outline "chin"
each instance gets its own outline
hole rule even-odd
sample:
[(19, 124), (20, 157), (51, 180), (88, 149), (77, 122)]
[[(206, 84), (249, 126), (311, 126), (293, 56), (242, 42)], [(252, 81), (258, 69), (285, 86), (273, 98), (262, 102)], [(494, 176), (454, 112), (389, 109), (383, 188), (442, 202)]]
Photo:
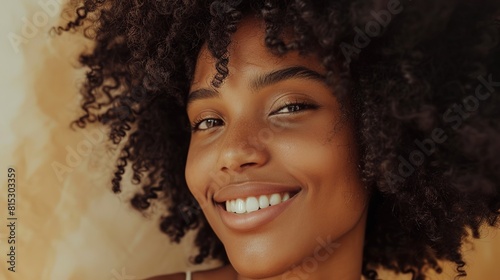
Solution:
[(226, 249), (230, 262), (235, 270), (242, 276), (252, 279), (265, 279), (278, 276), (293, 268), (301, 263), (306, 256), (298, 254), (298, 252), (308, 252), (307, 248), (302, 248), (303, 246), (310, 247), (306, 244), (300, 245), (295, 243), (293, 247), (283, 248), (283, 243), (275, 246), (269, 243), (278, 243), (273, 239), (268, 239), (264, 241), (258, 237), (252, 240), (242, 238), (235, 238), (232, 244), (227, 244)]
[(292, 265), (284, 263), (281, 263), (276, 259), (271, 260), (267, 257), (260, 256), (257, 258), (253, 258), (229, 257), (231, 263), (233, 267), (238, 273), (238, 274), (247, 278), (254, 279), (264, 279), (281, 275), (287, 271)]

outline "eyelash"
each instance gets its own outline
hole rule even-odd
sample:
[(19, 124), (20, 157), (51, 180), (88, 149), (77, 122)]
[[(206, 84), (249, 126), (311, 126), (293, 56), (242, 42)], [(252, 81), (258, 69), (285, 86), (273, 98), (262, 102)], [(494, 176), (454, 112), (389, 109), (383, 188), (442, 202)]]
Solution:
[[(285, 104), (278, 109), (271, 113), (273, 114), (271, 115), (290, 114), (295, 114), (300, 112), (304, 110), (312, 109), (316, 109), (319, 107), (318, 105), (303, 101), (295, 101), (291, 102), (285, 102)], [(217, 118), (208, 117), (208, 118), (199, 117), (199, 118), (194, 120), (191, 125), (191, 128), (193, 132), (195, 132), (208, 130), (211, 128), (204, 129), (200, 129), (199, 127), (203, 122), (211, 120), (212, 121), (221, 121), (221, 119)], [(301, 109), (285, 113), (277, 113), (280, 111), (286, 108), (293, 106), (300, 106), (303, 108)]]
[(290, 102), (286, 101), (284, 105), (274, 112), (272, 113), (275, 114), (284, 114), (282, 113), (277, 113), (285, 108), (293, 106), (302, 106), (303, 108), (296, 111), (289, 112), (288, 114), (294, 114), (304, 110), (311, 109), (316, 109), (319, 107), (315, 104), (304, 101), (294, 101)]

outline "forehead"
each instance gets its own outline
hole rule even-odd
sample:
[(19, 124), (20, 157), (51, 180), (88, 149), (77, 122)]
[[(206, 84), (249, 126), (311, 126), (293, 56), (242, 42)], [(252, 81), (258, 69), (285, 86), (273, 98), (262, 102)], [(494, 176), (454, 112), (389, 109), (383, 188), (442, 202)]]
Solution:
[[(296, 66), (303, 66), (322, 74), (326, 72), (315, 54), (299, 55), (297, 51), (293, 51), (281, 56), (273, 54), (265, 45), (265, 24), (263, 20), (256, 18), (252, 16), (248, 16), (239, 23), (237, 31), (231, 36), (231, 42), (228, 48), (229, 63), (228, 65), (229, 75), (226, 79), (225, 83), (229, 83), (236, 79), (244, 79), (256, 73), (269, 72), (282, 68)], [(191, 87), (196, 88), (209, 85), (217, 71), (215, 67), (216, 59), (213, 57), (205, 44), (202, 48), (199, 54)]]

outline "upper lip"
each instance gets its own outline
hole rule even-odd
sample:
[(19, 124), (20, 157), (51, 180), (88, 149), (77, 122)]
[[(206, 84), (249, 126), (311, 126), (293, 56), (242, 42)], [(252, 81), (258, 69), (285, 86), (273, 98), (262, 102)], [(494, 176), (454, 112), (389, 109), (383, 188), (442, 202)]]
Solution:
[(218, 203), (223, 203), (229, 200), (234, 200), (238, 198), (257, 197), (261, 195), (267, 195), (275, 193), (279, 193), (288, 192), (292, 195), (300, 191), (302, 189), (298, 186), (284, 185), (279, 183), (259, 182), (243, 182), (245, 183), (234, 184), (228, 185), (215, 192), (214, 197), (214, 201)]

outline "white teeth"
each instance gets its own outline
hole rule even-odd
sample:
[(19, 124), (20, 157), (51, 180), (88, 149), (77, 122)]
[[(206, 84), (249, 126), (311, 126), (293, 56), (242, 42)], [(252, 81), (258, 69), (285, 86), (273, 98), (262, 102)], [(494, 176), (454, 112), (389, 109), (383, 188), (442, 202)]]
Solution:
[(245, 202), (241, 199), (237, 199), (236, 202), (236, 207), (232, 209), (235, 211), (235, 212), (239, 214), (247, 212), (246, 211), (245, 206)]
[(246, 210), (248, 213), (256, 211), (259, 209), (259, 203), (257, 199), (258, 198), (252, 197), (248, 197), (246, 200)]
[(230, 202), (231, 206), (231, 212), (236, 212), (236, 201), (235, 200), (231, 200), (231, 204)]
[(287, 192), (283, 193), (276, 193), (269, 195), (262, 195), (258, 197), (248, 197), (244, 199), (239, 198), (235, 200), (229, 200), (225, 202), (226, 211), (239, 214), (250, 213), (267, 207), (276, 205), (289, 199), (290, 199), (290, 194)]
[(263, 195), (262, 194), (259, 198), (259, 207), (261, 208), (265, 208), (269, 206), (269, 200), (267, 196)]
[(289, 199), (290, 197), (288, 192), (284, 194), (282, 198), (282, 202), (283, 202)]
[(270, 204), (271, 206), (279, 204), (281, 201), (281, 196), (278, 194), (272, 194), (270, 198)]

